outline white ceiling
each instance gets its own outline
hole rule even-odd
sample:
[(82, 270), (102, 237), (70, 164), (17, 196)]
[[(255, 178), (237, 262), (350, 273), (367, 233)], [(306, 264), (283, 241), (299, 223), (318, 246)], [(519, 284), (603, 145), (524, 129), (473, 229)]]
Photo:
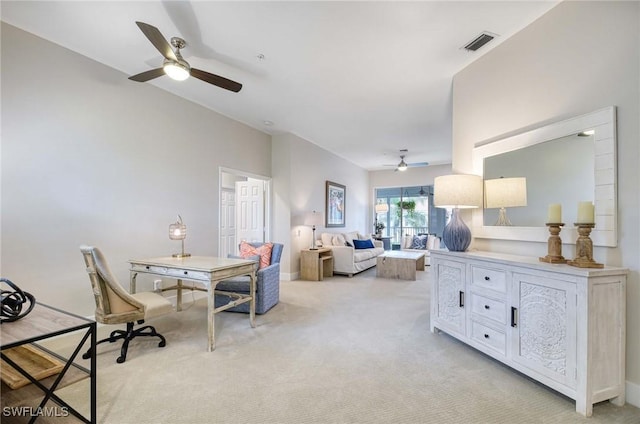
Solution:
[[(451, 118), (452, 76), (554, 7), (557, 1), (491, 1), (371, 2), (228, 2), (206, 1), (177, 2), (145, 1), (136, 2), (56, 1), (1, 1), (2, 20), (123, 72), (123, 77), (161, 66), (163, 59), (134, 23), (140, 21), (156, 26), (167, 39), (177, 35), (188, 41), (182, 55), (192, 66), (243, 83), (240, 93), (231, 93), (193, 78), (178, 83), (165, 76), (147, 82), (265, 132), (274, 134), (290, 132), (314, 143), (366, 169), (394, 169), (382, 165), (399, 163), (399, 149), (408, 149), (407, 162), (451, 163)], [(460, 48), (484, 31), (499, 34), (494, 40), (473, 54)]]

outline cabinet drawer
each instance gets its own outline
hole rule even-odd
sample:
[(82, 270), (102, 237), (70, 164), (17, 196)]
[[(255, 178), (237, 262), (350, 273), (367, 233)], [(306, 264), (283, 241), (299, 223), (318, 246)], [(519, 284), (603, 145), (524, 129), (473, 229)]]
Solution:
[(471, 337), (474, 341), (491, 348), (504, 355), (506, 354), (506, 336), (504, 332), (498, 331), (484, 325), (475, 321), (472, 321)]
[(475, 265), (471, 265), (471, 281), (472, 285), (487, 288), (499, 292), (506, 293), (507, 286), (506, 279), (506, 272), (502, 270), (491, 269)]
[(472, 292), (471, 295), (471, 311), (475, 314), (487, 318), (500, 324), (506, 324), (507, 309), (505, 302), (488, 298)]

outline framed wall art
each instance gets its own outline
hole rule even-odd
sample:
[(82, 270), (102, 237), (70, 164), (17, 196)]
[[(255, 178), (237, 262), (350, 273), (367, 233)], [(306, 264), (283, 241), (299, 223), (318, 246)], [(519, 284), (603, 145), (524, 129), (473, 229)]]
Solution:
[(345, 227), (345, 213), (346, 187), (343, 185), (335, 183), (330, 181), (326, 181), (326, 212), (325, 210), (326, 224), (326, 228), (335, 227)]

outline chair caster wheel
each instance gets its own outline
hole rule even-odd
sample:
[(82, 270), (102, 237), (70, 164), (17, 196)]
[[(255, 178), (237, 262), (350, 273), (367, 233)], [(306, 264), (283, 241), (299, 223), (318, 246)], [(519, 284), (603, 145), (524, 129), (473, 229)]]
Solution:
[(161, 341), (158, 345), (158, 347), (165, 347), (166, 345), (166, 341)]
[(119, 363), (124, 363), (126, 359), (126, 357), (122, 356), (121, 356), (117, 358), (116, 362)]

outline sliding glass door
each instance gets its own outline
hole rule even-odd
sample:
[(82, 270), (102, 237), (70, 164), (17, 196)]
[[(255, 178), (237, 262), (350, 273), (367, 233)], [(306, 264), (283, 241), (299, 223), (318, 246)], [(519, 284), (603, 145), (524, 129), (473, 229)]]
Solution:
[[(445, 215), (445, 210), (433, 207), (433, 186), (416, 186), (414, 187), (403, 187), (375, 189), (376, 205), (375, 222), (385, 224), (381, 235), (390, 237), (392, 244), (399, 245), (403, 235), (435, 234), (440, 236), (444, 227)], [(384, 208), (378, 205), (387, 205)]]

